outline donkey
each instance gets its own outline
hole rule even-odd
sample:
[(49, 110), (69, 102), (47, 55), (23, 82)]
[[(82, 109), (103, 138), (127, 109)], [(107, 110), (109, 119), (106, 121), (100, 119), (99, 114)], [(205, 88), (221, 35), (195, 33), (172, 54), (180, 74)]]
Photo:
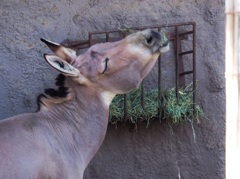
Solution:
[(122, 40), (116, 42), (97, 44), (93, 46), (84, 54), (77, 56), (75, 51), (45, 39), (41, 39), (54, 53), (54, 55), (43, 54), (47, 63), (61, 73), (56, 79), (56, 85), (59, 89), (46, 89), (44, 94), (38, 95), (38, 111), (34, 113), (22, 114), (0, 121), (0, 179), (78, 179), (83, 178), (83, 174), (85, 169), (98, 150), (104, 139), (108, 127), (109, 105), (116, 94), (123, 94), (137, 88), (144, 78), (150, 71), (154, 65), (160, 53), (167, 51), (169, 46), (165, 34), (159, 33), (148, 29), (131, 34)]

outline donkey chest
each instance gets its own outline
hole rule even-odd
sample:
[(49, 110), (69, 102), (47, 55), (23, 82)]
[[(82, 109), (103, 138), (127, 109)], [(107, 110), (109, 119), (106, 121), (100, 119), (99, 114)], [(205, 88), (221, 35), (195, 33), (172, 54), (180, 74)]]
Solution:
[(36, 178), (45, 179), (81, 179), (83, 175), (83, 170), (81, 166), (81, 162), (76, 162), (79, 160), (69, 160), (64, 154), (54, 153), (53, 153), (45, 159), (43, 163), (41, 165), (38, 177)]

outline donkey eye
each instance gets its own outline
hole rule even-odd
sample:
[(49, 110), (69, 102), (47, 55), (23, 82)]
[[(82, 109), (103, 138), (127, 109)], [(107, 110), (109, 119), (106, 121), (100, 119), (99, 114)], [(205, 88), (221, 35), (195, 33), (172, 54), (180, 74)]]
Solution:
[(103, 75), (106, 71), (108, 67), (108, 64), (109, 58), (107, 58), (103, 61), (105, 62), (105, 66), (103, 71), (102, 73)]

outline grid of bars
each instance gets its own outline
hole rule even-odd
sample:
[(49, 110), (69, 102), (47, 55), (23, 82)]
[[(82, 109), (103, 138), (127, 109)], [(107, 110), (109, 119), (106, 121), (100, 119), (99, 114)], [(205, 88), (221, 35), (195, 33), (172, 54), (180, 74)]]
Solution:
[[(194, 106), (193, 107), (194, 114), (195, 112), (196, 104), (195, 106), (196, 98), (196, 22), (185, 22), (183, 23), (177, 23), (173, 24), (150, 26), (136, 27), (128, 28), (134, 30), (143, 30), (149, 28), (160, 32), (161, 29), (164, 28), (168, 36), (169, 40), (174, 43), (176, 74), (175, 82), (176, 94), (177, 99), (180, 97), (178, 92), (180, 88), (185, 86), (185, 75), (192, 74), (193, 91), (193, 95), (192, 97)], [(77, 50), (84, 49), (88, 48), (97, 43), (107, 42), (111, 42), (119, 40), (125, 37), (129, 33), (126, 33), (122, 30), (114, 30), (110, 31), (89, 32), (88, 40), (76, 41), (66, 41), (61, 44), (65, 46)], [(162, 75), (161, 70), (162, 65), (161, 62), (161, 54), (158, 58), (158, 93), (159, 109), (159, 113), (158, 117), (160, 121), (162, 117), (161, 106), (162, 88), (161, 79)], [(192, 65), (192, 69), (190, 70), (184, 71), (184, 61), (183, 57), (186, 55), (191, 55)], [(145, 91), (144, 88), (144, 81), (141, 85), (141, 104), (144, 110), (145, 99), (144, 98)], [(124, 117), (126, 121), (128, 117), (127, 102), (127, 93), (124, 96)], [(183, 40), (191, 41), (190, 43), (191, 45), (187, 48), (191, 48), (191, 49), (183, 51), (182, 44)]]

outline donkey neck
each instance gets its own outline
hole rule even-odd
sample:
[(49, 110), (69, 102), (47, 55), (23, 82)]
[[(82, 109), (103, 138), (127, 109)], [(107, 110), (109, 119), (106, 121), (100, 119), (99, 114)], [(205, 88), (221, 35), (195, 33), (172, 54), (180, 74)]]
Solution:
[[(107, 130), (109, 113), (109, 106), (110, 102), (114, 95), (109, 95), (105, 92), (100, 92), (93, 88), (82, 86), (70, 85), (73, 95), (72, 99), (61, 104), (56, 104), (50, 109), (45, 112), (48, 116), (47, 123), (51, 123), (53, 127), (54, 132), (58, 138), (59, 142), (63, 144), (67, 151), (71, 150), (81, 157), (81, 160), (84, 160), (85, 165), (87, 165), (93, 157), (99, 148), (103, 141)], [(59, 137), (64, 135), (64, 137)]]

